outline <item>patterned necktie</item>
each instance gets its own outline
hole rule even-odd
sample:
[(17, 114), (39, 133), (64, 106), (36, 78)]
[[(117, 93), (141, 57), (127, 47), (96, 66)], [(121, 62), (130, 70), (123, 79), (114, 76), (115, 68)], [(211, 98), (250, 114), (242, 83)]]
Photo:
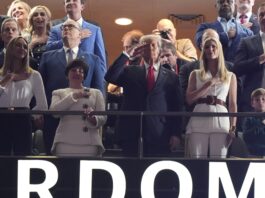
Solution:
[(73, 51), (70, 47), (67, 51), (68, 59), (68, 63), (72, 61), (73, 61)]
[(240, 22), (242, 24), (246, 23), (247, 16), (244, 14), (243, 14), (239, 16)]
[(149, 93), (153, 88), (155, 84), (155, 77), (154, 72), (154, 68), (151, 64), (151, 67), (150, 65), (148, 69), (147, 80), (147, 89)]

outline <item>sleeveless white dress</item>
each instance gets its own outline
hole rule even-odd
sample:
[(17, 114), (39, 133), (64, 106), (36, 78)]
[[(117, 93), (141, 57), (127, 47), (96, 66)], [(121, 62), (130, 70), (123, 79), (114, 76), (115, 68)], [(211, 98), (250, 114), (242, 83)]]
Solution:
[[(203, 133), (229, 133), (230, 123), (229, 117), (220, 117), (212, 116), (210, 117), (191, 117), (188, 124), (186, 128), (186, 133), (188, 134), (196, 132)], [(217, 98), (223, 100), (221, 101), (226, 101), (228, 95), (231, 79), (232, 73), (228, 71), (228, 81), (226, 82), (221, 82), (216, 84), (211, 87), (205, 97), (205, 99), (207, 95), (217, 96)], [(195, 108), (194, 108), (193, 112), (228, 112), (227, 108), (224, 106), (219, 104), (213, 105), (209, 105), (205, 103), (201, 103), (203, 104), (196, 104)], [(208, 80), (210, 80), (212, 77), (211, 73), (209, 72), (206, 73), (206, 81), (204, 81), (201, 80), (199, 76), (199, 70), (196, 70), (196, 89), (198, 89), (202, 87), (204, 83)]]

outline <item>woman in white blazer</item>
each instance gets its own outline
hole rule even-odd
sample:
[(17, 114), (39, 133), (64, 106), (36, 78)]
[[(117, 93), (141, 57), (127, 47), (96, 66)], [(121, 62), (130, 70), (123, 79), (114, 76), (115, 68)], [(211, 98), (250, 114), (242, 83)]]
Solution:
[(101, 91), (91, 88), (87, 88), (82, 85), (83, 80), (85, 79), (88, 71), (88, 65), (80, 59), (75, 59), (67, 65), (65, 73), (69, 81), (69, 88), (54, 90), (52, 96), (52, 100), (50, 110), (63, 111), (84, 111), (84, 115), (64, 115), (60, 116), (60, 122), (57, 129), (51, 152), (57, 156), (101, 156), (104, 151), (104, 147), (102, 143), (102, 139), (99, 130), (101, 126), (105, 124), (106, 120), (106, 116), (98, 115), (90, 115), (92, 111), (105, 111), (105, 102)]

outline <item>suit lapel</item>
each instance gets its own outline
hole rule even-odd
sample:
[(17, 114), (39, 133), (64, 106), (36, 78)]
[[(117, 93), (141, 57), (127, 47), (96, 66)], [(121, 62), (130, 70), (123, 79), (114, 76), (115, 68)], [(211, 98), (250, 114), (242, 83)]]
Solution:
[(216, 27), (216, 31), (219, 32), (224, 32), (224, 30), (220, 22), (218, 20), (216, 21), (214, 26)]
[(67, 64), (65, 50), (64, 52), (64, 48), (62, 48), (58, 50), (58, 60), (60, 63), (61, 66), (62, 64), (65, 68)]
[[(153, 90), (151, 90), (150, 94), (153, 93), (155, 93), (158, 89), (159, 91), (161, 90), (160, 87), (161, 86), (163, 85), (166, 78), (166, 74), (167, 72), (165, 68), (160, 65), (157, 78), (155, 82), (155, 84)], [(146, 88), (147, 86), (147, 80), (145, 80), (146, 82)]]

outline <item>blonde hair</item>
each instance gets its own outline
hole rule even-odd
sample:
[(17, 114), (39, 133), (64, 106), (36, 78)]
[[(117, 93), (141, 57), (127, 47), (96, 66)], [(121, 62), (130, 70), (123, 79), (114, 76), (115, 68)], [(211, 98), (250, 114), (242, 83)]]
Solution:
[(205, 44), (210, 41), (211, 41), (215, 42), (217, 46), (218, 60), (218, 70), (217, 75), (219, 75), (221, 82), (228, 82), (228, 71), (226, 68), (225, 63), (222, 46), (220, 42), (217, 38), (211, 37), (207, 37), (203, 42), (202, 48), (202, 52), (200, 58), (200, 77), (202, 81), (206, 80), (206, 73), (208, 70), (207, 60), (205, 56)]
[(20, 65), (22, 69), (23, 70), (27, 73), (32, 73), (33, 71), (33, 70), (29, 65), (29, 54), (28, 43), (26, 39), (20, 36), (12, 39), (9, 43), (6, 49), (6, 52), (4, 60), (4, 64), (0, 71), (0, 74), (4, 76), (5, 75), (10, 72), (14, 72), (14, 63), (16, 58), (15, 57), (13, 53), (14, 52), (14, 48), (17, 42), (21, 39), (25, 41), (27, 45), (27, 54), (22, 60)]
[(38, 5), (34, 7), (33, 7), (30, 12), (28, 18), (28, 30), (30, 33), (31, 35), (34, 31), (33, 22), (33, 16), (37, 9), (41, 9), (44, 10), (45, 13), (48, 19), (48, 23), (46, 25), (46, 34), (49, 35), (49, 31), (50, 31), (52, 25), (51, 22), (51, 12), (48, 7), (42, 5)]
[(12, 17), (12, 12), (14, 5), (18, 3), (22, 3), (24, 6), (25, 10), (29, 13), (31, 9), (31, 7), (25, 2), (21, 0), (14, 0), (10, 5), (7, 12), (7, 16)]

